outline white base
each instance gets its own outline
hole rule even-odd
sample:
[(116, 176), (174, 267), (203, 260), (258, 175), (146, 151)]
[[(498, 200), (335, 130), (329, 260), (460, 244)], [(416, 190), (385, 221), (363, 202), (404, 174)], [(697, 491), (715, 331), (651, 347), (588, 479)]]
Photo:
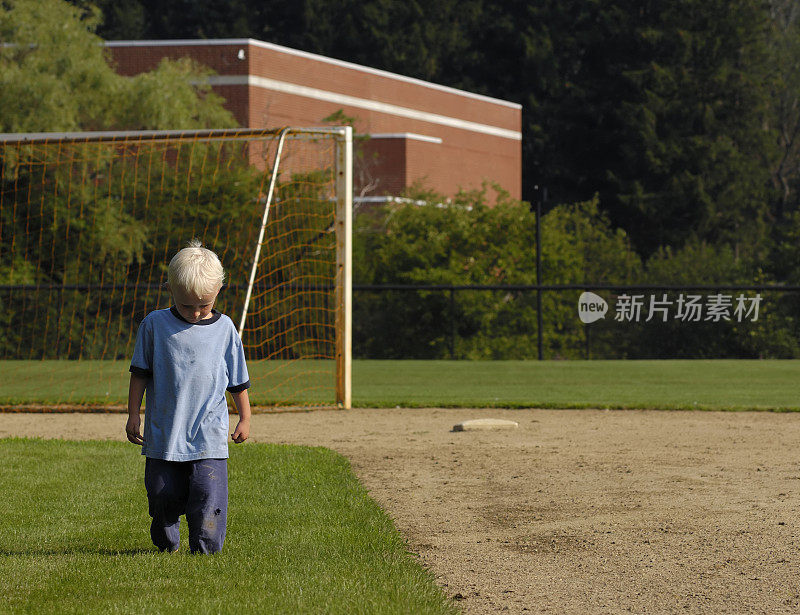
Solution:
[(500, 429), (512, 429), (518, 427), (518, 423), (514, 421), (508, 420), (488, 418), (482, 418), (465, 421), (457, 424), (453, 427), (453, 431), (491, 430)]

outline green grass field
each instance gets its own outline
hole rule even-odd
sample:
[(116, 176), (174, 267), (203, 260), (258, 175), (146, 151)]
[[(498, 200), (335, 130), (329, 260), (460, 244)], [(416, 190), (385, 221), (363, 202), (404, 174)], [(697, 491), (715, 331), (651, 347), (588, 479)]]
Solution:
[(357, 362), (354, 368), (354, 400), (357, 405), (382, 407), (391, 406), (411, 407), (426, 406), (458, 407), (633, 408), (743, 410), (800, 410), (800, 361), (759, 361), (720, 360), (716, 361), (515, 361), (478, 362), (447, 361)]
[(211, 614), (274, 613), (453, 613), (457, 612), (430, 575), (415, 560), (391, 522), (357, 482), (344, 458), (327, 449), (257, 444), (232, 448), (229, 465), (230, 501), (228, 532), (223, 552), (212, 556), (190, 556), (183, 527), (183, 547), (175, 554), (158, 553), (151, 544), (143, 477), (144, 462), (133, 446), (116, 442), (82, 442), (0, 439), (0, 494), (0, 613), (70, 614), (115, 613)]
[[(800, 361), (715, 360), (673, 361), (372, 361), (353, 361), (353, 405), (364, 407), (494, 407), (715, 409), (728, 410), (800, 410)], [(54, 404), (59, 402), (124, 404), (127, 396), (128, 361), (79, 362), (57, 361), (2, 361), (0, 365), (0, 404)], [(306, 362), (278, 365), (279, 371), (293, 378), (289, 384), (271, 391), (269, 371), (277, 369), (274, 363), (252, 363), (250, 369), (253, 382), (251, 397), (255, 404), (271, 404), (277, 399), (290, 403), (331, 403), (332, 365), (322, 362)], [(299, 398), (290, 390), (295, 385), (325, 387), (311, 390)]]

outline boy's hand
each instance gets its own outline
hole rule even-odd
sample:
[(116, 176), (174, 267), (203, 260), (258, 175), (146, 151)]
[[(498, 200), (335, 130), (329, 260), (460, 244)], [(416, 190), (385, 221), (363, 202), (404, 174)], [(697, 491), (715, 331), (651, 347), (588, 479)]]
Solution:
[(128, 403), (128, 420), (125, 428), (127, 437), (132, 444), (143, 445), (144, 440), (140, 432), (140, 409), (147, 383), (147, 379), (131, 372), (130, 381)]
[(250, 427), (250, 423), (249, 419), (240, 419), (233, 434), (231, 436), (233, 441), (238, 444), (243, 442), (248, 439), (249, 435)]
[(134, 415), (129, 415), (125, 429), (128, 440), (134, 444), (143, 445), (144, 440), (140, 432), (140, 416), (136, 414)]
[(249, 436), (251, 411), (247, 389), (237, 392), (231, 392), (232, 397), (240, 418), (235, 430), (231, 437), (234, 442), (239, 444), (245, 441)]

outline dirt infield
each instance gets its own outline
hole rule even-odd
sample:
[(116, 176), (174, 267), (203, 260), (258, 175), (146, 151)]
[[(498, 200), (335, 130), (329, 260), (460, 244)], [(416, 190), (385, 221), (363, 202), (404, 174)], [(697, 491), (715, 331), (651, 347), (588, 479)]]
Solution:
[[(800, 611), (799, 545), (800, 525), (800, 414), (562, 410), (364, 410), (254, 415), (251, 441), (327, 446), (348, 457), (356, 474), (408, 539), (409, 545), (466, 613), (779, 613)], [(80, 439), (113, 438), (123, 440), (124, 415), (70, 414), (48, 415), (0, 414), (0, 437), (12, 435)], [(516, 431), (450, 432), (455, 422), (484, 416), (519, 421)]]

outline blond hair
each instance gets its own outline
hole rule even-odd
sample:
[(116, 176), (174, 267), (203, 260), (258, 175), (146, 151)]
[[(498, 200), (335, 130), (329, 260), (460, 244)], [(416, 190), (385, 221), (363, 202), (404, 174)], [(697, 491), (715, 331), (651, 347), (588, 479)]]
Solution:
[(168, 283), (172, 289), (178, 289), (199, 298), (207, 294), (219, 291), (224, 283), (225, 273), (218, 256), (212, 251), (203, 247), (201, 242), (197, 239), (193, 239), (171, 259), (168, 269)]

